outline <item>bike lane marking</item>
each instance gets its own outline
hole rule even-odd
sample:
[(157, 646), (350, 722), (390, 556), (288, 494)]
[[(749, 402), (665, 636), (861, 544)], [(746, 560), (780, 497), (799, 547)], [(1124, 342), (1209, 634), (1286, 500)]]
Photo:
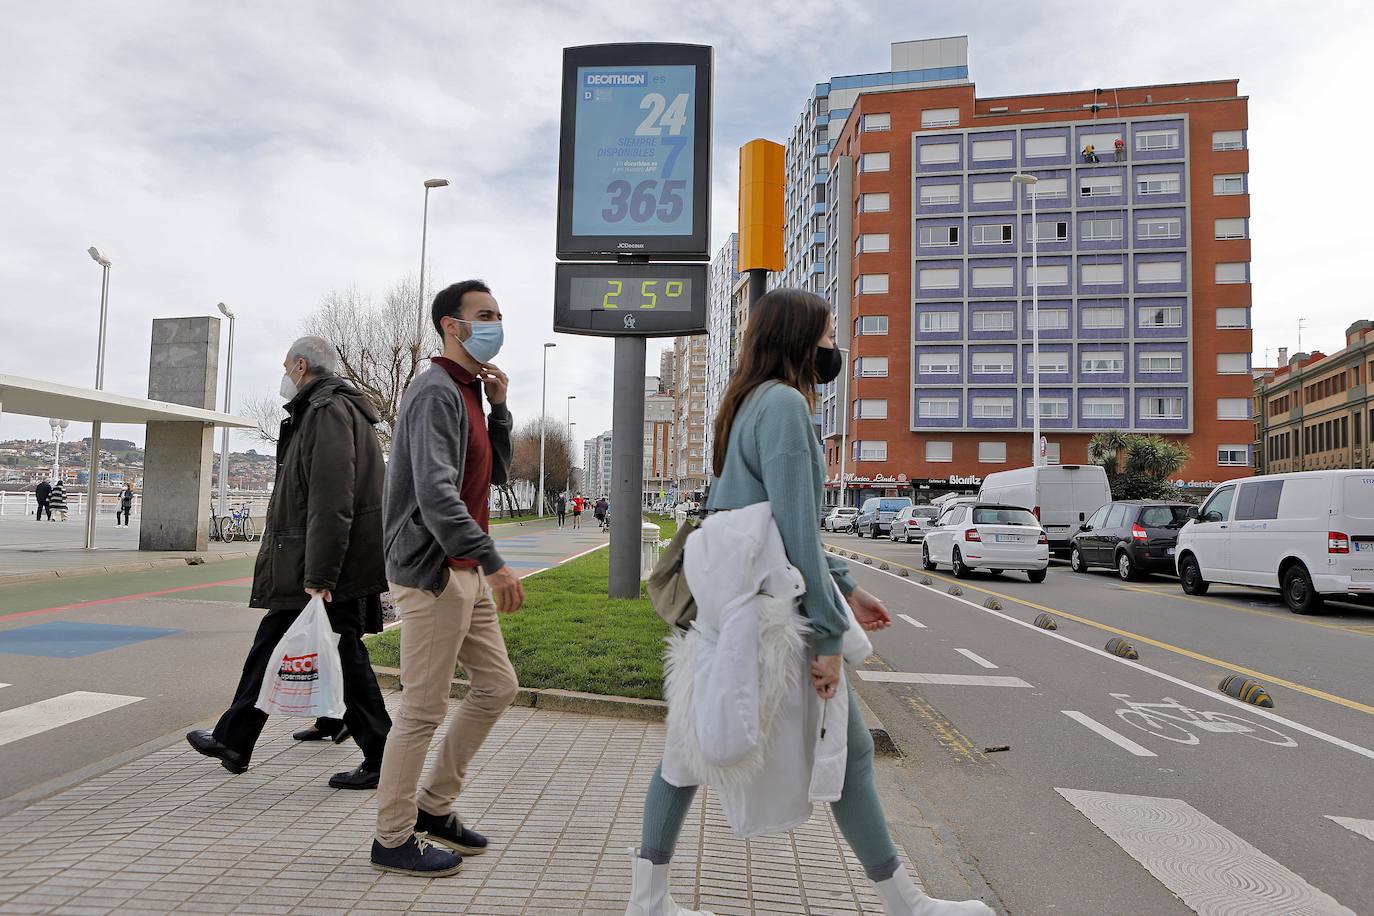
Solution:
[(926, 625), (906, 614), (897, 614), (903, 620), (916, 628), (925, 629)]
[(1064, 715), (1103, 737), (1137, 757), (1157, 757), (1156, 753), (1109, 727), (1098, 722), (1081, 711), (1073, 710), (1060, 710)]
[[(1374, 707), (1360, 702), (1286, 679), (1116, 627), (1067, 611), (1044, 605), (1005, 593), (994, 591), (971, 584), (966, 580), (954, 580), (937, 573), (929, 573), (888, 560), (881, 560), (897, 568), (929, 575), (947, 582), (953, 582), (963, 588), (1016, 603), (1031, 609), (1055, 615), (1195, 660), (1280, 686), (1370, 715), (1374, 715)], [(993, 614), (998, 613), (975, 603), (948, 594), (943, 591), (874, 567), (865, 565), (861, 568), (898, 579), (911, 585), (928, 590)], [(1031, 624), (1015, 621), (1025, 626), (1034, 628)], [(1108, 657), (1114, 657), (1107, 653), (1094, 650)]]
[[(1077, 641), (1054, 631), (1045, 630), (1005, 613), (991, 609), (962, 597), (951, 595), (932, 586), (926, 586), (892, 572), (864, 566), (863, 570), (890, 577), (900, 582), (962, 604), (1019, 626), (1039, 635), (1060, 641), (1106, 659), (1158, 678), (1214, 700), (1284, 725), (1374, 761), (1374, 750), (1359, 745), (1279, 715), (1264, 708), (1251, 705), (1143, 664)], [(1063, 613), (1008, 595), (997, 595), (1021, 605), (1051, 613)], [(1180, 653), (1214, 665), (1229, 667), (1225, 663), (1188, 650), (1175, 649)], [(1113, 630), (1128, 636), (1134, 635), (1085, 620), (1092, 625)], [(1358, 707), (1374, 715), (1374, 708), (1354, 704)], [(1355, 702), (1333, 697), (1346, 704)], [(1072, 614), (1063, 614), (1067, 618), (1076, 619)], [(1232, 670), (1252, 673), (1237, 667)], [(1282, 680), (1270, 678), (1278, 683)], [(1151, 641), (1140, 636), (1143, 641)]]
[(0, 622), (57, 612), (74, 610), (160, 596), (215, 587), (243, 585), (252, 583), (252, 577), (240, 577), (234, 579), (176, 587), (108, 598), (96, 599), (64, 605), (0, 615)]
[(997, 669), (999, 666), (991, 662), (970, 650), (963, 648), (955, 648), (954, 650), (983, 668), (988, 669)]
[(1032, 684), (1018, 677), (1006, 676), (918, 673), (857, 669), (856, 674), (863, 680), (880, 683), (922, 684), (927, 685), (1007, 687), (1024, 688), (1033, 688)]
[(1374, 820), (1357, 818), (1327, 815), (1326, 818), (1367, 839), (1374, 841)]

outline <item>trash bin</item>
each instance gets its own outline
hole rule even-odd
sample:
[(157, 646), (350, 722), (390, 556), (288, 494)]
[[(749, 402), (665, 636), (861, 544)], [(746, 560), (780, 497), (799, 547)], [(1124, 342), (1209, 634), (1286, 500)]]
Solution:
[(661, 530), (658, 525), (645, 520), (641, 526), (642, 535), (641, 540), (641, 555), (640, 559), (641, 581), (645, 581), (656, 564), (659, 558), (661, 542)]

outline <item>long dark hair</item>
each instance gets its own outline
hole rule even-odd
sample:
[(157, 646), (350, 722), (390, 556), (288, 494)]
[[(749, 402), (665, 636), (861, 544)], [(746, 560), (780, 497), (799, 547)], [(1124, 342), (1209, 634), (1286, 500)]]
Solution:
[(717, 477), (722, 473), (731, 429), (736, 416), (745, 399), (760, 385), (773, 379), (800, 391), (814, 407), (816, 379), (816, 348), (830, 321), (830, 309), (820, 296), (800, 289), (780, 288), (768, 292), (754, 303), (741, 341), (738, 366), (724, 394), (714, 426), (713, 471)]

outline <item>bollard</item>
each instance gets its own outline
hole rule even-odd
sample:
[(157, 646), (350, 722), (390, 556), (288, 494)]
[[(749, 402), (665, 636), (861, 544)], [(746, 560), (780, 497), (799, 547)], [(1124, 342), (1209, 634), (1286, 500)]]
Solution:
[(953, 596), (962, 596), (963, 592), (961, 588), (957, 585), (952, 585), (947, 589), (947, 593)]
[(1244, 702), (1266, 708), (1273, 708), (1275, 703), (1264, 687), (1257, 682), (1237, 674), (1230, 674), (1223, 678), (1219, 685), (1218, 690)]
[(1002, 606), (998, 600), (993, 597), (988, 597), (984, 603), (984, 607), (994, 610), (1001, 610)]
[(910, 572), (906, 567), (901, 567), (898, 571), (899, 576), (905, 578), (910, 576)]
[(1057, 623), (1048, 613), (1041, 613), (1034, 619), (1034, 625), (1040, 628), (1048, 630), (1057, 630)]
[(1107, 642), (1105, 646), (1105, 650), (1121, 657), (1134, 660), (1139, 658), (1138, 652), (1132, 644), (1119, 637), (1114, 637)]

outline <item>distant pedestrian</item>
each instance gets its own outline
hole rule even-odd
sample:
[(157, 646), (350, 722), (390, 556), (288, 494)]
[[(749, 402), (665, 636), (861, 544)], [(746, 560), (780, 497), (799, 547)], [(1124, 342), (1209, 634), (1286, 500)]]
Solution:
[(598, 523), (598, 527), (602, 528), (606, 527), (609, 510), (609, 501), (603, 496), (598, 499), (594, 506), (594, 516)]
[(568, 500), (566, 494), (560, 493), (556, 500), (557, 526), (561, 528), (565, 527)]
[(119, 505), (116, 514), (116, 526), (120, 526), (120, 517), (123, 516), (123, 526), (128, 527), (130, 523), (130, 516), (134, 499), (134, 490), (131, 482), (126, 482), (125, 487), (121, 492), (119, 498)]
[(579, 493), (574, 498), (572, 502), (573, 510), (573, 524), (572, 526), (575, 530), (580, 528), (580, 521), (586, 502), (585, 498)]
[(48, 502), (49, 520), (52, 520), (52, 514), (56, 513), (59, 521), (65, 522), (68, 517), (68, 509), (65, 488), (63, 482), (59, 479), (53, 486), (50, 493)]
[(372, 603), (387, 589), (383, 547), (382, 510), (385, 463), (374, 425), (380, 420), (375, 409), (359, 390), (337, 376), (335, 348), (319, 337), (305, 337), (293, 343), (285, 360), (281, 392), (287, 402), (277, 444), (277, 475), (254, 574), (250, 606), (269, 610), (259, 625), (230, 708), (220, 718), (213, 732), (194, 730), (186, 736), (191, 746), (236, 774), (245, 772), (268, 716), (255, 706), (266, 674), (280, 660), (272, 656), (277, 646), (313, 596), (322, 598), (332, 630), (337, 633), (346, 708), (344, 720), (365, 755), (356, 769), (331, 776), (329, 786), (342, 789), (375, 789), (391, 724), (361, 636)]
[(42, 520), (45, 512), (49, 521), (53, 520), (50, 505), (50, 498), (53, 488), (47, 480), (43, 480), (35, 487), (35, 494), (37, 502), (37, 511), (36, 520)]

